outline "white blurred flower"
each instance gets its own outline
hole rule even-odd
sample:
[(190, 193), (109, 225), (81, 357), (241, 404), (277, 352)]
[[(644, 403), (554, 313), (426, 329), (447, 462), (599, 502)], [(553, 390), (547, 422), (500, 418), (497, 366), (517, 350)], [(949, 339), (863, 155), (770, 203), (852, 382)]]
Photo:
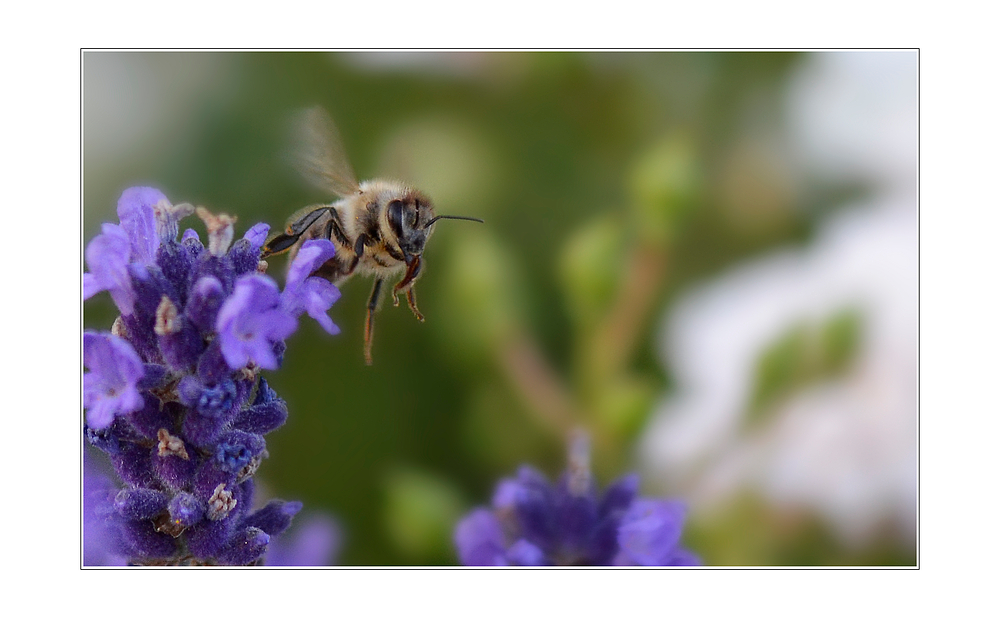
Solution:
[(883, 190), (907, 190), (908, 197), (915, 198), (917, 163), (917, 56), (915, 51), (883, 51), (879, 52), (846, 52), (815, 54), (791, 83), (789, 93), (789, 129), (793, 135), (795, 148), (812, 171), (835, 180), (851, 180), (859, 177), (880, 183)]
[[(676, 303), (663, 336), (662, 355), (677, 379), (678, 389), (658, 409), (642, 444), (643, 463), (670, 491), (687, 493), (694, 510), (709, 508), (750, 487), (774, 503), (809, 507), (823, 514), (846, 541), (864, 543), (886, 522), (911, 541), (916, 527), (917, 361), (918, 260), (915, 191), (916, 166), (915, 55), (871, 54), (822, 54), (792, 86), (793, 126), (806, 165), (837, 179), (861, 173), (880, 184), (871, 203), (853, 205), (822, 226), (815, 242), (805, 250), (787, 250), (739, 267)], [(780, 403), (765, 425), (749, 432), (742, 429), (753, 393), (756, 367), (761, 354), (796, 323), (820, 324), (844, 309), (856, 310), (862, 319), (862, 338), (854, 361), (840, 377), (815, 383)]]

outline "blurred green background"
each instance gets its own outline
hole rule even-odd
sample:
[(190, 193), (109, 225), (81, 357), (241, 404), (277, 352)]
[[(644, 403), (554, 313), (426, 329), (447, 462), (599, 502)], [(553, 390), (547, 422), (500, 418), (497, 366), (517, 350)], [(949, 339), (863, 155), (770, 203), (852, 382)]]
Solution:
[[(809, 175), (788, 152), (788, 85), (811, 59), (808, 53), (166, 53), (85, 52), (83, 56), (84, 180), (83, 240), (94, 237), (103, 221), (115, 221), (116, 198), (128, 185), (155, 184), (175, 203), (185, 201), (238, 216), (237, 235), (259, 220), (277, 228), (300, 207), (332, 199), (302, 182), (288, 161), (287, 117), (298, 108), (319, 104), (336, 120), (358, 177), (399, 176), (432, 196), (438, 213), (480, 216), (488, 223), (445, 222), (428, 243), (423, 274), (416, 288), (425, 323), (384, 299), (376, 320), (373, 367), (363, 365), (362, 333), (370, 280), (349, 280), (331, 314), (343, 333), (331, 339), (309, 319), (289, 341), (284, 366), (267, 379), (290, 406), (289, 423), (268, 437), (269, 456), (258, 473), (267, 495), (304, 501), (307, 510), (327, 511), (339, 520), (345, 537), (340, 565), (455, 564), (450, 530), (468, 508), (488, 501), (495, 482), (527, 461), (553, 476), (564, 464), (566, 430), (581, 424), (594, 436), (594, 469), (601, 484), (640, 466), (637, 444), (658, 401), (676, 386), (656, 348), (661, 319), (685, 289), (779, 246), (806, 246), (826, 216), (873, 193), (872, 180), (859, 173), (832, 179)], [(823, 517), (807, 509), (790, 512), (749, 489), (711, 517), (690, 516), (685, 541), (710, 564), (915, 564), (915, 543), (889, 534), (859, 546), (841, 542)], [(768, 407), (790, 392), (847, 370), (865, 334), (862, 321), (849, 311), (812, 331), (793, 328), (761, 356), (757, 387), (745, 410), (749, 424), (768, 423)], [(116, 314), (109, 298), (102, 294), (84, 305), (84, 328), (108, 329)], [(268, 274), (283, 282), (285, 257), (271, 258)], [(193, 216), (181, 224), (205, 233)], [(659, 493), (663, 487), (647, 479), (646, 492)]]

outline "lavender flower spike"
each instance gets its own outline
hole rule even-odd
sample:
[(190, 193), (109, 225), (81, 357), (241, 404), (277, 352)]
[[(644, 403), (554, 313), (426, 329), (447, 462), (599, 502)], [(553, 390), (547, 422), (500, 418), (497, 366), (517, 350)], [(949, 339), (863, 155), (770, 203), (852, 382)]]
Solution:
[(87, 416), (88, 424), (94, 429), (103, 429), (109, 426), (117, 415), (124, 415), (143, 407), (143, 399), (136, 386), (144, 374), (143, 364), (139, 356), (127, 342), (116, 336), (85, 332), (83, 340), (84, 364), (92, 370), (83, 377), (84, 407), (89, 410)]
[(625, 475), (599, 494), (591, 477), (589, 463), (589, 448), (584, 435), (578, 435), (571, 444), (569, 467), (554, 486), (539, 472), (527, 466), (521, 468), (516, 477), (504, 479), (498, 484), (491, 509), (477, 508), (457, 525), (454, 539), (460, 561), (469, 566), (611, 565), (676, 566), (701, 564), (697, 556), (679, 545), (685, 508), (680, 502), (637, 498), (638, 479), (637, 475)]
[(308, 276), (335, 255), (335, 248), (331, 240), (309, 240), (304, 243), (290, 266), (286, 280), (286, 286), (281, 298), (282, 306), (289, 314), (297, 316), (304, 311), (318, 322), (329, 334), (334, 335), (340, 332), (339, 328), (326, 313), (340, 297), (340, 291), (330, 282), (319, 277)]
[[(189, 204), (171, 205), (159, 190), (143, 187), (126, 190), (118, 204), (122, 225), (105, 224), (102, 233), (87, 246), (89, 272), (83, 277), (86, 297), (108, 289), (122, 313), (113, 325), (113, 333), (84, 333), (84, 404), (87, 412), (84, 433), (89, 444), (107, 455), (120, 483), (97, 485), (85, 494), (85, 564), (124, 562), (145, 565), (259, 565), (273, 540), (291, 524), (302, 503), (275, 500), (254, 511), (254, 475), (267, 456), (264, 434), (281, 427), (288, 415), (287, 406), (259, 374), (260, 368), (276, 369), (302, 309), (287, 310), (275, 282), (261, 273), (260, 254), (268, 226), (258, 223), (240, 240), (232, 244), (234, 217), (197, 210), (210, 229), (207, 249), (190, 229), (177, 241), (178, 222), (193, 209)], [(307, 284), (309, 271), (300, 274)]]

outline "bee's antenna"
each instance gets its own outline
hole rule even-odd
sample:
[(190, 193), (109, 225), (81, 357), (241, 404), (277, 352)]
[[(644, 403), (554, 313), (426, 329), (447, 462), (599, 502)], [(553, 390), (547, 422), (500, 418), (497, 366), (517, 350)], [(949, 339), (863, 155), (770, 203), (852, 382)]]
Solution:
[(467, 220), (485, 223), (484, 220), (478, 218), (466, 216), (439, 215), (433, 218), (427, 222), (426, 226), (429, 226), (435, 222), (440, 219), (450, 219)]

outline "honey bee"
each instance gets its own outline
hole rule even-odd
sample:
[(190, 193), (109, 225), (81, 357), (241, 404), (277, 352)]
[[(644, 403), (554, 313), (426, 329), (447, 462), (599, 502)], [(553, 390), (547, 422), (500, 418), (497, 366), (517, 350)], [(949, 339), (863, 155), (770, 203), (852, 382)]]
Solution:
[(402, 276), (392, 289), (393, 305), (398, 306), (398, 294), (405, 292), (408, 305), (419, 321), (425, 320), (418, 308), (413, 287), (422, 269), (422, 254), (435, 222), (444, 219), (458, 219), (482, 222), (479, 218), (450, 215), (435, 215), (432, 203), (427, 195), (399, 181), (380, 179), (358, 182), (344, 150), (334, 123), (321, 108), (312, 108), (302, 112), (295, 125), (298, 148), (296, 155), (300, 169), (315, 186), (341, 198), (330, 204), (311, 205), (298, 211), (289, 218), (283, 231), (270, 236), (263, 247), (262, 258), (291, 251), (290, 264), (301, 244), (310, 239), (329, 239), (336, 246), (336, 254), (313, 273), (339, 285), (357, 273), (375, 278), (367, 306), (364, 336), (364, 353), (366, 364), (371, 366), (374, 319), (384, 282), (391, 277)]

